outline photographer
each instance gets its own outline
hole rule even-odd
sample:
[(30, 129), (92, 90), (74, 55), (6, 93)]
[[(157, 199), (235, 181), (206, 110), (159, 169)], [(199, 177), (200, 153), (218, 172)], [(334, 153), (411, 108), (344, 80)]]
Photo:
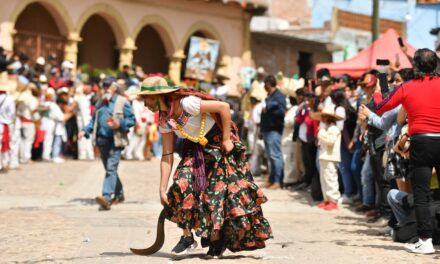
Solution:
[(414, 253), (427, 254), (431, 254), (435, 252), (432, 242), (433, 230), (431, 220), (429, 192), (432, 168), (440, 166), (440, 118), (440, 109), (438, 105), (440, 98), (439, 85), (440, 87), (440, 79), (436, 71), (439, 60), (435, 52), (428, 49), (420, 49), (416, 51), (413, 62), (415, 70), (415, 80), (405, 83), (398, 87), (383, 100), (381, 90), (377, 89), (374, 95), (374, 100), (378, 114), (382, 114), (394, 108), (400, 104), (407, 110), (409, 127), (408, 134), (411, 138), (410, 153), (410, 166), (413, 172), (411, 180), (412, 186), (414, 193), (414, 205), (416, 214), (418, 234), (420, 238), (417, 243), (408, 246), (405, 248)]
[(317, 148), (315, 142), (315, 131), (317, 128), (317, 122), (310, 118), (310, 112), (313, 111), (314, 103), (314, 98), (311, 93), (307, 93), (304, 102), (300, 104), (297, 110), (296, 122), (299, 126), (299, 132), (298, 137), (301, 143), (301, 149), (304, 165), (305, 172), (304, 179), (304, 183), (298, 186), (297, 185), (297, 189), (307, 189), (311, 184), (314, 177), (317, 177), (318, 173), (317, 168), (315, 163), (317, 152)]
[[(389, 182), (383, 178), (384, 171), (383, 156), (385, 149), (385, 141), (386, 131), (385, 131), (370, 124), (368, 124), (368, 130), (367, 135), (370, 159), (370, 163), (374, 179), (378, 187), (378, 200), (376, 204), (378, 205), (378, 213), (376, 217), (369, 221), (368, 225), (371, 227), (383, 227), (387, 226), (389, 214), (391, 210), (387, 202), (387, 195), (389, 191)], [(371, 72), (366, 74), (360, 83), (367, 95), (367, 101), (365, 105), (368, 108), (373, 112), (375, 112), (375, 106), (372, 97), (378, 83), (377, 72)]]

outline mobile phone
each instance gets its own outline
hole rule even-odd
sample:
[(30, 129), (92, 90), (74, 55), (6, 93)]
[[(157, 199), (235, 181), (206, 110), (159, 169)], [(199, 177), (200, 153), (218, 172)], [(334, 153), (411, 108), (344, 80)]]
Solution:
[(404, 45), (403, 40), (400, 36), (398, 39), (398, 44), (399, 42), (400, 47), (405, 47), (405, 43)]
[(390, 61), (387, 59), (377, 59), (376, 61), (376, 65), (379, 65), (386, 66), (390, 65)]
[(317, 87), (316, 82), (317, 81), (313, 80), (311, 82), (311, 91), (313, 91), (314, 92), (316, 88)]
[(381, 92), (383, 97), (384, 97), (388, 94), (389, 90), (389, 86), (387, 78), (387, 74), (385, 73), (380, 73), (378, 74), (379, 84), (381, 88)]

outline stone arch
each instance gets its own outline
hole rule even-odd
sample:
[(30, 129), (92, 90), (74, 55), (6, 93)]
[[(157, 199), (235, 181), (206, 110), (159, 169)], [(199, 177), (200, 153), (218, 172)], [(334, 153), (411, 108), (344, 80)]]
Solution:
[(98, 3), (87, 8), (87, 9), (80, 17), (76, 26), (76, 32), (80, 32), (86, 23), (92, 16), (97, 15), (101, 16), (108, 22), (112, 29), (116, 39), (118, 47), (122, 48), (126, 40), (129, 35), (126, 23), (120, 13), (109, 4), (102, 3)]
[(16, 7), (14, 11), (10, 14), (10, 20), (14, 25), (18, 18), (23, 11), (31, 4), (36, 3), (40, 4), (51, 14), (55, 21), (61, 34), (67, 37), (69, 32), (73, 31), (74, 26), (71, 19), (69, 14), (62, 4), (57, 0), (22, 0)]
[(225, 44), (220, 34), (215, 27), (210, 24), (206, 22), (204, 22), (200, 21), (195, 23), (190, 27), (182, 41), (180, 46), (183, 50), (190, 38), (194, 33), (199, 32), (203, 33), (206, 37), (217, 40), (220, 42), (220, 53), (223, 54), (227, 54)]
[(154, 28), (159, 34), (165, 46), (168, 57), (172, 57), (178, 46), (178, 42), (175, 34), (172, 28), (165, 19), (161, 17), (156, 15), (147, 16), (142, 19), (136, 26), (133, 31), (131, 35), (131, 39), (136, 40), (139, 34), (146, 26), (150, 26)]

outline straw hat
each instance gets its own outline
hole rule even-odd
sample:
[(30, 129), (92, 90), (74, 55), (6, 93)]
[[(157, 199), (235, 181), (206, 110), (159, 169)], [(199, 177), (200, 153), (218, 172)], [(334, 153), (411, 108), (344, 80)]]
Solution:
[(169, 86), (167, 82), (164, 78), (157, 76), (152, 76), (154, 77), (149, 77), (144, 80), (141, 85), (140, 92), (137, 93), (137, 95), (151, 95), (166, 94), (171, 93), (180, 89), (180, 87), (177, 87)]
[(66, 69), (72, 69), (74, 68), (74, 64), (70, 61), (66, 60), (62, 62), (61, 67), (61, 68)]
[(10, 84), (9, 86), (8, 82), (2, 82), (4, 81), (0, 82), (0, 91), (3, 92), (8, 92), (10, 89)]
[(67, 87), (62, 87), (56, 90), (57, 94), (61, 94), (63, 93), (68, 94), (69, 92), (69, 88)]
[(303, 88), (305, 84), (305, 80), (302, 78), (301, 78), (298, 80), (291, 78), (283, 78), (282, 87), (281, 85), (280, 90), (284, 95), (292, 97), (296, 97), (296, 91), (299, 89)]
[(44, 57), (40, 57), (42, 56), (38, 57), (36, 60), (36, 63), (42, 66), (44, 66), (46, 62), (45, 61)]
[(261, 87), (255, 87), (250, 93), (250, 97), (253, 97), (260, 101), (264, 100), (267, 96), (267, 93), (265, 89)]
[(322, 121), (322, 117), (325, 116), (334, 118), (337, 121), (343, 120), (344, 118), (337, 115), (336, 116), (335, 109), (330, 105), (326, 105), (322, 111), (320, 112), (312, 112), (310, 113), (310, 117), (315, 120)]
[(257, 74), (263, 75), (267, 74), (266, 73), (264, 68), (260, 66), (260, 67), (257, 68)]
[(216, 74), (216, 78), (219, 80), (230, 80), (230, 78), (231, 77), (227, 76), (227, 74), (224, 68), (220, 68), (220, 70), (219, 68)]
[(10, 88), (10, 84), (8, 80), (8, 76), (6, 71), (0, 74), (0, 91), (5, 92), (7, 92), (11, 90)]

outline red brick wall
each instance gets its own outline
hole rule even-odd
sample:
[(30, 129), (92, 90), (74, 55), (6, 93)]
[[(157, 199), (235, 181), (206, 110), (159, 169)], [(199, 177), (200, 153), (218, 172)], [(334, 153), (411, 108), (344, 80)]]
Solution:
[(307, 3), (307, 0), (272, 0), (272, 5), (269, 9), (272, 17), (276, 17), (284, 19), (290, 21), (291, 23), (296, 24), (299, 22), (306, 23), (310, 23), (311, 15), (311, 11)]
[(313, 44), (309, 42), (305, 42), (300, 40), (292, 40), (282, 37), (274, 37), (267, 35), (256, 33), (252, 33), (251, 38), (251, 47), (252, 55), (257, 67), (261, 66), (265, 68), (266, 72), (271, 74), (275, 74), (280, 71), (284, 73), (285, 76), (291, 76), (296, 73), (299, 73), (298, 60), (299, 52), (308, 52), (314, 54), (312, 59), (314, 64), (325, 62), (332, 62), (332, 55), (324, 49), (323, 45)]

